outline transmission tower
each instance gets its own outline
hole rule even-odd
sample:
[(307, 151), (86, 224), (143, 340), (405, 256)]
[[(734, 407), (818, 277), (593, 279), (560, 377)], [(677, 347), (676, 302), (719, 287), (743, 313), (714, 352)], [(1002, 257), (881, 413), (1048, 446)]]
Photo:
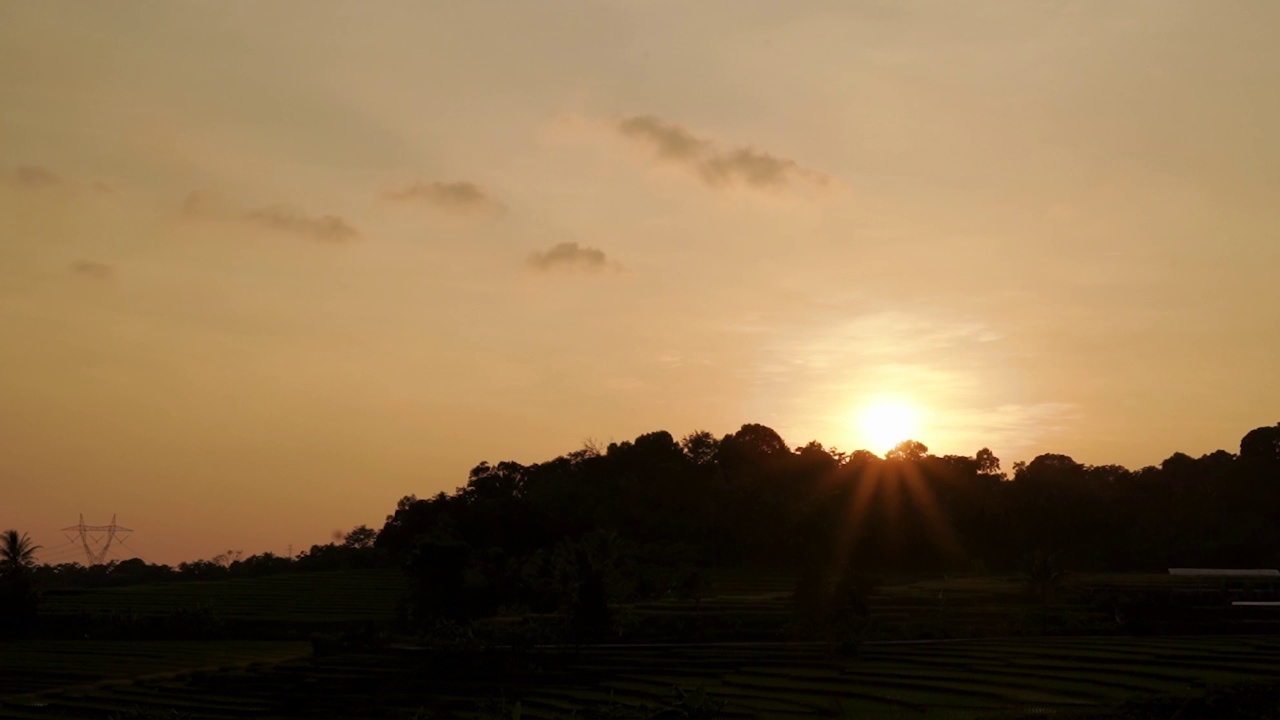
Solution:
[[(85, 525), (82, 513), (78, 525), (62, 529), (64, 533), (76, 533), (85, 553), (88, 566), (100, 564), (104, 561), (114, 542), (123, 543), (123, 538), (133, 531), (118, 525), (114, 514), (110, 525)], [(71, 535), (66, 536), (73, 543), (76, 539)]]

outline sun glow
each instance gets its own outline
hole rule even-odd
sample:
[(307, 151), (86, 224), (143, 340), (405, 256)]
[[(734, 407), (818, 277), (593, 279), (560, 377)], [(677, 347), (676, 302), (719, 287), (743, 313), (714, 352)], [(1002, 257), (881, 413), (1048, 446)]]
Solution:
[(880, 399), (865, 406), (857, 413), (856, 426), (859, 433), (859, 440), (871, 451), (883, 454), (904, 440), (913, 439), (919, 428), (919, 412), (915, 407), (908, 403), (895, 399)]

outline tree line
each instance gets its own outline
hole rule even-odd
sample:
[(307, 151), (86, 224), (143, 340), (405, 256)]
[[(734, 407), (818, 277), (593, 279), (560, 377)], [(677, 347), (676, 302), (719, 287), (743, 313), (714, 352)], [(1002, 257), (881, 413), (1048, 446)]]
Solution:
[(869, 574), (989, 571), (1026, 573), (1038, 563), (1080, 571), (1134, 570), (1161, 571), (1170, 566), (1275, 566), (1280, 560), (1280, 425), (1255, 429), (1243, 437), (1239, 453), (1219, 451), (1196, 458), (1178, 452), (1156, 466), (1132, 470), (1116, 465), (1086, 465), (1060, 454), (1044, 454), (1004, 471), (998, 458), (985, 447), (971, 456), (931, 454), (923, 443), (907, 440), (882, 457), (866, 451), (840, 453), (813, 442), (793, 449), (768, 426), (749, 424), (721, 438), (699, 431), (678, 440), (664, 430), (601, 448), (587, 447), (539, 464), (481, 463), (458, 490), (428, 498), (404, 497), (379, 532), (374, 546), (402, 563), (416, 583), (415, 607), (425, 616), (492, 614), (501, 606), (602, 615), (606, 601), (676, 593), (696, 594), (700, 568), (731, 567), (782, 570), (801, 575), (800, 583), (831, 588)]
[(1033, 553), (1048, 554), (1076, 570), (1162, 570), (1172, 565), (1233, 567), (1277, 564), (1280, 551), (1280, 424), (1253, 430), (1243, 437), (1238, 454), (1221, 450), (1196, 458), (1177, 452), (1156, 466), (1132, 470), (1116, 465), (1086, 465), (1060, 454), (1044, 454), (1002, 472), (1000, 460), (985, 448), (970, 456), (932, 455), (922, 443), (907, 440), (881, 458), (867, 451), (840, 454), (815, 442), (793, 449), (769, 427), (751, 423), (720, 439), (701, 431), (678, 440), (664, 430), (598, 449), (585, 448), (539, 464), (480, 463), (462, 488), (428, 498), (404, 497), (378, 534), (375, 546), (404, 559), (422, 538), (459, 542), (471, 548), (523, 555), (601, 530), (641, 547), (676, 546), (705, 565), (790, 567), (809, 562), (853, 563), (876, 572), (1019, 570)]
[(766, 425), (748, 424), (722, 437), (699, 431), (678, 439), (662, 430), (602, 448), (586, 447), (537, 464), (480, 463), (455, 492), (402, 498), (379, 531), (361, 525), (339, 542), (316, 546), (294, 558), (232, 553), (171, 567), (132, 560), (87, 568), (74, 564), (35, 567), (30, 543), (14, 533), (0, 571), (7, 603), (28, 607), (30, 578), (43, 588), (228, 577), (395, 564), (405, 569), (415, 588), (412, 606), (419, 617), (472, 617), (506, 610), (563, 611), (594, 623), (610, 601), (675, 594), (697, 596), (707, 567), (779, 569), (809, 577), (866, 574), (982, 571), (1021, 572), (1045, 558), (1075, 571), (1162, 570), (1170, 566), (1273, 567), (1280, 562), (1280, 424), (1254, 429), (1242, 438), (1238, 453), (1221, 450), (1196, 458), (1177, 452), (1158, 465), (1134, 470), (1115, 465), (1086, 465), (1060, 454), (1044, 454), (1006, 470), (989, 449), (968, 456), (931, 454), (924, 444), (907, 440), (882, 457), (866, 451), (843, 453), (812, 442), (794, 449)]

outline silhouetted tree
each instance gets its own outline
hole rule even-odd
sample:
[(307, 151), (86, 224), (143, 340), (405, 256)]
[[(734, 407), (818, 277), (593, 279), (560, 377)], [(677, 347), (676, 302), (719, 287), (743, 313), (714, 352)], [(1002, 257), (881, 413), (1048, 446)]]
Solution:
[(31, 581), (35, 564), (35, 554), (39, 547), (32, 542), (27, 534), (11, 529), (0, 535), (0, 637), (8, 637), (30, 631), (36, 615), (38, 599)]
[(984, 447), (975, 454), (975, 459), (980, 473), (988, 477), (1004, 479), (999, 458), (989, 449)]
[(17, 574), (27, 572), (36, 565), (35, 553), (41, 548), (32, 541), (28, 535), (11, 529), (0, 535), (0, 574)]
[(472, 569), (473, 551), (468, 545), (457, 541), (435, 538), (422, 538), (409, 558), (406, 569), (413, 584), (412, 593), (416, 612), (419, 618), (425, 621), (438, 618), (456, 620), (469, 618), (481, 610), (469, 590), (468, 573)]
[(1280, 423), (1274, 426), (1262, 427), (1252, 430), (1241, 439), (1239, 456), (1242, 461), (1272, 464), (1280, 463)]
[(886, 453), (886, 459), (892, 460), (909, 461), (917, 461), (926, 457), (928, 453), (928, 447), (922, 443), (914, 440), (904, 440)]
[(373, 548), (378, 533), (365, 525), (360, 525), (346, 534), (343, 541), (343, 546), (355, 550)]
[[(1183, 563), (1229, 566), (1280, 561), (1280, 486), (1276, 446), (1280, 426), (1254, 429), (1242, 439), (1240, 456), (1222, 450), (1197, 458), (1177, 453), (1159, 465), (1134, 471), (1115, 465), (1084, 465), (1063, 454), (1045, 453), (1004, 473), (999, 459), (986, 447), (973, 455), (932, 455), (924, 444), (907, 440), (881, 458), (865, 450), (841, 454), (813, 441), (792, 450), (778, 433), (763, 425), (747, 424), (718, 440), (702, 431), (678, 441), (662, 431), (529, 465), (509, 462), (478, 464), (462, 489), (427, 499), (403, 498), (374, 540), (380, 551), (405, 563), (424, 536), (462, 543), (473, 553), (468, 572), (489, 578), (487, 586), (508, 602), (564, 608), (553, 596), (585, 602), (596, 592), (588, 582), (575, 585), (584, 595), (557, 590), (551, 566), (557, 548), (603, 530), (634, 549), (637, 582), (623, 593), (609, 588), (607, 598), (668, 592), (678, 569), (706, 564), (795, 569), (803, 559), (818, 558), (828, 569), (847, 562), (875, 572), (967, 570), (977, 567), (1019, 571), (1029, 553), (1052, 555), (1080, 570), (1157, 569)], [(672, 547), (686, 560), (672, 561)]]

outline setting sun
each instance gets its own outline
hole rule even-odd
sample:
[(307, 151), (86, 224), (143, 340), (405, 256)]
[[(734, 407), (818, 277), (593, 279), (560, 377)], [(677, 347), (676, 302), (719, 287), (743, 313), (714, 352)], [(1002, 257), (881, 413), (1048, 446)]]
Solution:
[(914, 406), (896, 399), (884, 399), (872, 403), (864, 407), (857, 415), (857, 428), (859, 432), (859, 439), (868, 449), (878, 453), (885, 453), (903, 440), (912, 439), (919, 427), (919, 412)]

